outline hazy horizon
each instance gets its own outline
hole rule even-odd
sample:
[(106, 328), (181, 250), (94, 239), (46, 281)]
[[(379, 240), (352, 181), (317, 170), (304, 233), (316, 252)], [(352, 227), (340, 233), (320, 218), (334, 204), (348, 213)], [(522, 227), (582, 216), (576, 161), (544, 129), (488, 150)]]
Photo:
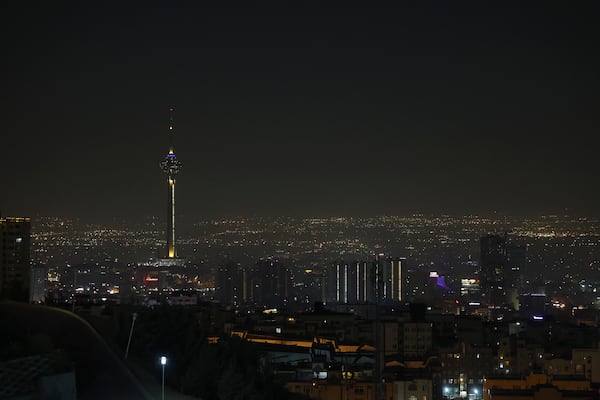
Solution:
[(100, 220), (160, 214), (167, 206), (167, 181), (158, 165), (169, 149), (169, 106), (174, 106), (175, 152), (183, 167), (177, 178), (177, 214), (204, 218), (232, 215), (359, 215), (425, 213), (482, 213), (535, 214), (571, 212), (583, 215), (600, 215), (600, 168), (595, 137), (600, 125), (596, 96), (600, 89), (600, 30), (598, 9), (592, 4), (453, 4), (344, 7), (282, 4), (278, 7), (145, 7), (74, 4), (51, 4), (39, 7), (6, 6), (1, 39), (7, 60), (2, 66), (4, 89), (0, 114), (3, 124), (0, 192), (3, 215), (68, 215)]

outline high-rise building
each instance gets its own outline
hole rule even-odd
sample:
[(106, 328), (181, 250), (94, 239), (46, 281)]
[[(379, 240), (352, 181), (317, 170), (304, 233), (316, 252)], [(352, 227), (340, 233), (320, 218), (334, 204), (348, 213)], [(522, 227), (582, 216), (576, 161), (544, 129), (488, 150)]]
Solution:
[(403, 275), (405, 259), (388, 257), (380, 253), (372, 262), (360, 261), (349, 262), (339, 261), (330, 264), (326, 271), (326, 288), (324, 301), (343, 304), (378, 303), (400, 302), (403, 298)]
[(247, 291), (247, 270), (238, 263), (230, 262), (220, 266), (219, 265), (216, 276), (216, 297), (222, 304), (237, 307), (246, 302), (248, 298)]
[(181, 168), (181, 163), (176, 158), (174, 150), (174, 123), (172, 114), (174, 110), (171, 106), (170, 111), (169, 129), (170, 143), (169, 150), (164, 160), (160, 164), (162, 170), (167, 175), (168, 189), (168, 210), (167, 233), (167, 258), (176, 258), (177, 256), (175, 245), (176, 241), (175, 230), (175, 190), (176, 176)]
[(517, 301), (519, 292), (524, 289), (524, 274), (527, 264), (527, 247), (523, 245), (519, 245), (512, 243), (508, 243), (506, 252), (507, 257), (505, 277), (507, 282), (506, 283), (509, 291), (509, 295), (512, 299), (513, 302)]
[(266, 258), (256, 262), (254, 266), (250, 268), (249, 273), (246, 278), (248, 286), (247, 293), (248, 301), (258, 305), (273, 307), (283, 306), (288, 300), (291, 282), (290, 277), (290, 269), (277, 260), (272, 258)]
[(495, 281), (502, 281), (504, 277), (506, 260), (506, 236), (502, 236), (493, 234), (490, 234), (480, 238), (480, 254), (481, 258), (480, 267), (481, 274), (483, 279), (488, 282)]
[(502, 236), (493, 234), (490, 234), (480, 238), (480, 270), (481, 280), (488, 305), (499, 306), (506, 302), (507, 293), (505, 285), (507, 255), (506, 250), (506, 235)]
[(348, 295), (347, 291), (350, 266), (347, 262), (341, 261), (334, 262), (329, 265), (326, 270), (326, 283), (325, 298), (323, 299), (325, 302), (348, 303)]
[(480, 238), (480, 247), (481, 255), (479, 273), (482, 286), (482, 292), (487, 296), (487, 300), (488, 305), (499, 306), (503, 304), (512, 304), (514, 308), (517, 308), (519, 291), (523, 288), (523, 272), (527, 262), (527, 247), (509, 242), (506, 234), (502, 236), (493, 234), (490, 234)]
[(46, 267), (41, 265), (36, 265), (31, 268), (30, 298), (29, 299), (30, 303), (44, 303), (46, 299), (47, 289), (48, 276), (48, 272)]
[(6, 217), (8, 218), (0, 218), (0, 298), (22, 301), (28, 301), (30, 297), (29, 291), (30, 285), (30, 218)]
[(231, 305), (236, 307), (246, 304), (268, 307), (278, 307), (286, 305), (290, 300), (292, 290), (293, 280), (290, 268), (284, 265), (274, 258), (259, 259), (253, 266), (243, 266), (238, 263), (230, 262), (219, 266), (216, 276), (216, 297), (222, 304)]
[(379, 294), (379, 298), (384, 302), (396, 302), (402, 300), (403, 296), (403, 286), (402, 282), (403, 276), (403, 264), (406, 260), (402, 258), (398, 258), (386, 257), (383, 253), (376, 256), (376, 270), (378, 285), (377, 290)]

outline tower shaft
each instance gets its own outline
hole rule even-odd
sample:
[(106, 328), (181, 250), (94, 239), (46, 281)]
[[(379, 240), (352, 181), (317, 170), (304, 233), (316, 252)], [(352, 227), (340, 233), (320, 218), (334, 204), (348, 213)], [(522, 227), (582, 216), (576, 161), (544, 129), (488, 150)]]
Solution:
[(168, 219), (167, 228), (167, 240), (168, 258), (176, 258), (175, 241), (175, 181), (174, 177), (169, 177), (168, 183), (169, 183)]

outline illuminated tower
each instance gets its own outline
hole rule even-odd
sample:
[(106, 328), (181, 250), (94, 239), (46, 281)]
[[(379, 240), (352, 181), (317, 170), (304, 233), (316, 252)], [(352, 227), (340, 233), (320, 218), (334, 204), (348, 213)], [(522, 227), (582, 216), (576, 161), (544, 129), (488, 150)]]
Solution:
[(170, 145), (169, 150), (164, 160), (160, 163), (160, 167), (167, 176), (169, 193), (168, 210), (167, 235), (167, 247), (168, 251), (167, 256), (169, 258), (176, 258), (175, 241), (175, 190), (176, 176), (181, 167), (181, 163), (176, 158), (174, 150), (174, 132), (173, 113), (174, 109), (172, 107), (168, 110), (170, 111), (169, 127)]

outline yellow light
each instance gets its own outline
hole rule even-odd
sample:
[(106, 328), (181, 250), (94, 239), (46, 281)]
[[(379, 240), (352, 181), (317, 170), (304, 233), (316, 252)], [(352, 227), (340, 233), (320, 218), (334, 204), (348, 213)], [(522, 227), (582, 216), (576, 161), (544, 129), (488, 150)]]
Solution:
[(167, 257), (172, 258), (174, 258), (175, 254), (174, 255), (174, 250), (175, 249), (171, 248), (169, 250), (169, 256)]

